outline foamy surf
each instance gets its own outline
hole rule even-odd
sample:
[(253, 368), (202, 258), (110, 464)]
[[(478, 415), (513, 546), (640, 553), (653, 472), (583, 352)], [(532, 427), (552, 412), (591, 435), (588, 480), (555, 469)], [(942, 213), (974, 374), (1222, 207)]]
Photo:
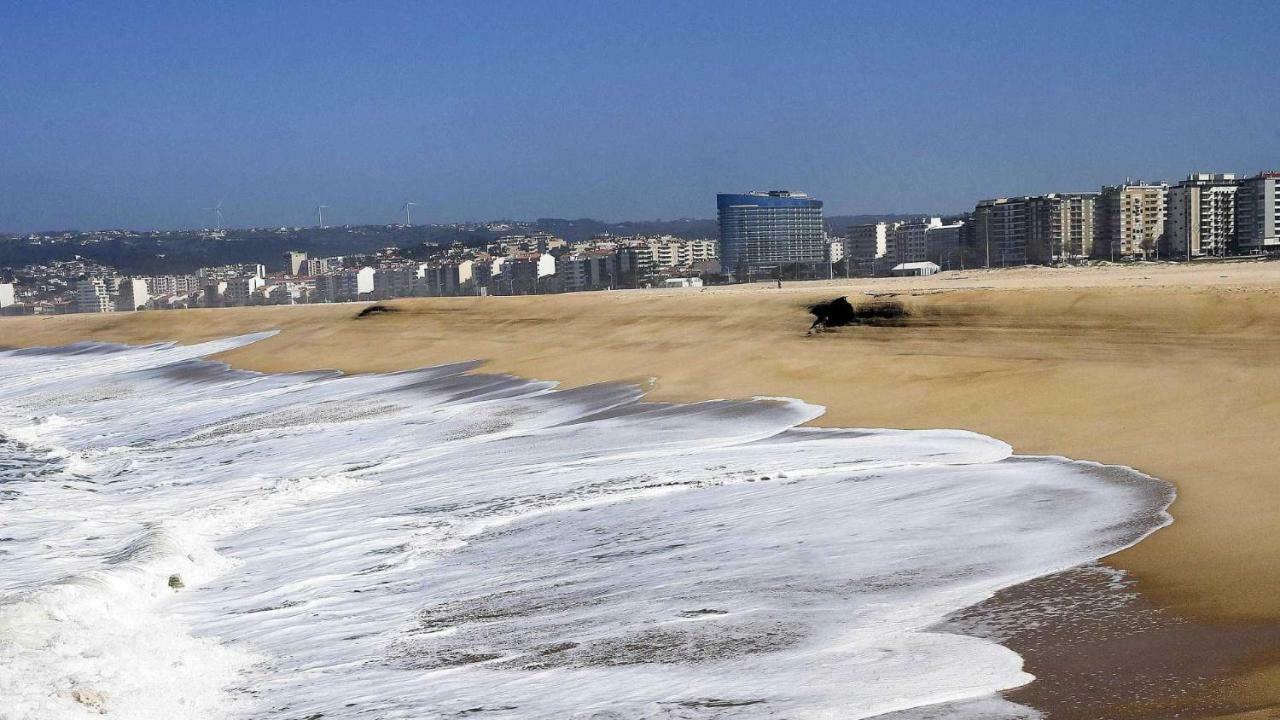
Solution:
[(1006, 443), (964, 431), (819, 430), (797, 427), (821, 414), (821, 408), (788, 398), (678, 405), (643, 403), (636, 388), (610, 385), (557, 392), (550, 383), (471, 373), (471, 364), (384, 375), (254, 374), (197, 359), (259, 338), (248, 336), (192, 346), (96, 346), (0, 353), (0, 719), (83, 718), (101, 712), (124, 718), (782, 718), (864, 718), (925, 708), (1022, 715), (994, 693), (1030, 681), (1017, 655), (992, 641), (935, 630), (941, 619), (1008, 586), (1096, 559), (1137, 541), (1167, 521), (1168, 485), (1131, 471), (1056, 458), (1013, 457)]

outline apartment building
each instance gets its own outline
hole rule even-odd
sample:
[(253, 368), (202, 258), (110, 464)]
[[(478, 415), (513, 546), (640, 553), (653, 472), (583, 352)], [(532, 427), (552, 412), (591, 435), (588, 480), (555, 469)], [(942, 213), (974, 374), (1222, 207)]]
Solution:
[(425, 279), (427, 272), (427, 264), (418, 263), (412, 265), (378, 268), (374, 271), (372, 292), (375, 299), (383, 299), (399, 297), (406, 297), (427, 294)]
[(718, 245), (716, 241), (707, 239), (684, 240), (670, 236), (648, 240), (646, 244), (651, 256), (651, 265), (655, 268), (690, 267), (695, 264), (715, 259), (718, 254)]
[(846, 230), (845, 237), (846, 242), (845, 255), (852, 262), (862, 264), (869, 264), (886, 256), (889, 233), (896, 228), (897, 223), (891, 224), (879, 221), (879, 223), (849, 226)]
[(589, 252), (573, 253), (561, 256), (556, 262), (556, 273), (561, 291), (572, 292), (610, 288), (613, 282), (611, 253), (587, 251)]
[(15, 288), (13, 283), (0, 283), (0, 309), (12, 306), (16, 304), (16, 297)]
[(925, 231), (926, 259), (940, 266), (949, 268), (960, 259), (959, 255), (961, 247), (961, 235), (965, 223), (959, 222), (928, 227)]
[(1103, 187), (1098, 200), (1100, 216), (1095, 237), (1094, 257), (1112, 260), (1155, 257), (1164, 236), (1167, 210), (1168, 183), (1148, 184), (1140, 183)]
[(1236, 233), (1235, 209), (1238, 186), (1236, 175), (1229, 173), (1196, 173), (1188, 176), (1186, 180), (1168, 189), (1167, 199), (1166, 240), (1169, 251), (1174, 258), (1189, 259), (1197, 257), (1226, 255), (1233, 249)]
[(1236, 243), (1239, 250), (1246, 252), (1256, 252), (1280, 249), (1280, 172), (1263, 172), (1253, 177), (1241, 180), (1236, 195)]
[(972, 250), (978, 262), (991, 268), (1027, 264), (1027, 228), (1026, 223), (1027, 197), (1014, 198), (998, 198), (980, 201), (975, 207), (973, 217)]
[(1052, 264), (1062, 262), (1077, 262), (1086, 259), (1093, 251), (1096, 242), (1097, 204), (1100, 193), (1054, 193), (1024, 198), (1026, 221), (1026, 262), (1033, 264)]
[(262, 277), (254, 275), (246, 277), (231, 278), (225, 281), (225, 287), (223, 291), (223, 307), (244, 307), (255, 303), (255, 296), (257, 292), (265, 283)]
[(372, 295), (375, 271), (370, 266), (357, 269), (348, 269), (319, 275), (315, 279), (316, 286), (313, 298), (314, 302), (348, 302), (367, 298)]
[(897, 224), (887, 235), (886, 256), (895, 263), (914, 262), (921, 262), (927, 260), (927, 242), (926, 235), (928, 230), (942, 226), (941, 218), (935, 217), (928, 217)]
[(102, 278), (92, 277), (79, 280), (76, 286), (75, 304), (77, 312), (86, 313), (102, 313), (111, 311), (112, 307), (106, 283)]
[(145, 309), (150, 299), (146, 281), (141, 278), (129, 278), (121, 281), (119, 285), (118, 300), (116, 306), (119, 311), (135, 311), (141, 309)]
[(298, 251), (289, 251), (283, 254), (285, 270), (290, 276), (300, 276), (307, 268), (307, 253)]

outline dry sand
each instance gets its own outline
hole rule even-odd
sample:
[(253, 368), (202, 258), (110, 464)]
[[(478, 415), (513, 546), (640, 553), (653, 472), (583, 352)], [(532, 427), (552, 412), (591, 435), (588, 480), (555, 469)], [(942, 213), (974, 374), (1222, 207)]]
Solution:
[[(600, 292), (538, 297), (392, 300), (399, 312), (357, 320), (354, 304), (0, 319), (0, 345), (50, 345), (85, 339), (131, 342), (193, 341), (270, 328), (282, 330), (275, 338), (221, 356), (235, 366), (266, 371), (336, 368), (351, 372), (387, 371), (467, 359), (487, 359), (487, 369), (576, 384), (656, 378), (653, 399), (688, 400), (757, 395), (792, 396), (828, 406), (820, 425), (971, 429), (1009, 441), (1020, 453), (1051, 454), (1129, 465), (1176, 484), (1175, 524), (1107, 561), (1134, 574), (1145, 600), (1196, 631), (1169, 636), (1145, 652), (1179, 653), (1194, 665), (1200, 644), (1214, 644), (1214, 681), (1187, 694), (1180, 717), (1280, 717), (1268, 708), (1280, 707), (1280, 650), (1270, 641), (1280, 623), (1280, 334), (1280, 262), (1186, 266), (1149, 265), (1065, 270), (1029, 269), (945, 273), (929, 278), (838, 281), (667, 291)], [(865, 292), (898, 293), (913, 315), (898, 327), (857, 327), (806, 337), (806, 304), (845, 293), (855, 300)], [(1113, 703), (1105, 711), (1053, 716), (1169, 716), (1180, 709), (1165, 706), (1158, 715)], [(1031, 670), (1052, 683), (1053, 658), (1028, 657)]]

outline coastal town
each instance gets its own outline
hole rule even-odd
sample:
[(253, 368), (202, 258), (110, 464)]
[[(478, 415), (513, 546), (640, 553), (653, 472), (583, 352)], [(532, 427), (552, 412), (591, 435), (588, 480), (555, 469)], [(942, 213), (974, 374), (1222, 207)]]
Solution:
[[(1128, 181), (1092, 192), (1065, 192), (981, 200), (971, 212), (950, 216), (909, 216), (837, 227), (823, 218), (823, 202), (800, 192), (777, 190), (717, 195), (718, 237), (600, 234), (574, 242), (545, 231), (498, 235), (492, 242), (425, 245), (425, 254), (391, 246), (373, 252), (317, 257), (293, 249), (282, 254), (276, 264), (248, 262), (203, 267), (181, 274), (126, 274), (113, 267), (84, 258), (0, 268), (0, 314), (22, 315), (282, 305), (441, 296), (529, 295), (635, 288), (687, 288), (719, 283), (900, 275), (927, 275), (951, 269), (1153, 261), (1200, 261), (1238, 257), (1262, 257), (1280, 251), (1280, 171), (1251, 174), (1193, 173), (1177, 184)], [(207, 242), (224, 240), (226, 232), (219, 228), (210, 233)], [(56, 238), (32, 235), (28, 243), (56, 242)]]

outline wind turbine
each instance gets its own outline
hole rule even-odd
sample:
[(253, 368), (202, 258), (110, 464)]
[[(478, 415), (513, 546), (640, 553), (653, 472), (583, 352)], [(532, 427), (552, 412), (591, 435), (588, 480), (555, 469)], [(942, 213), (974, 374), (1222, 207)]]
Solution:
[(321, 203), (320, 205), (317, 205), (316, 209), (318, 217), (318, 225), (321, 229), (324, 227), (323, 218), (323, 209), (330, 207)]
[(411, 226), (410, 215), (409, 207), (416, 206), (416, 203), (411, 201), (406, 201), (403, 205), (401, 209), (405, 214), (405, 226), (407, 227)]
[(214, 214), (216, 230), (221, 231), (224, 218), (223, 216), (222, 207), (224, 201), (220, 200), (215, 207), (207, 208), (206, 209)]

